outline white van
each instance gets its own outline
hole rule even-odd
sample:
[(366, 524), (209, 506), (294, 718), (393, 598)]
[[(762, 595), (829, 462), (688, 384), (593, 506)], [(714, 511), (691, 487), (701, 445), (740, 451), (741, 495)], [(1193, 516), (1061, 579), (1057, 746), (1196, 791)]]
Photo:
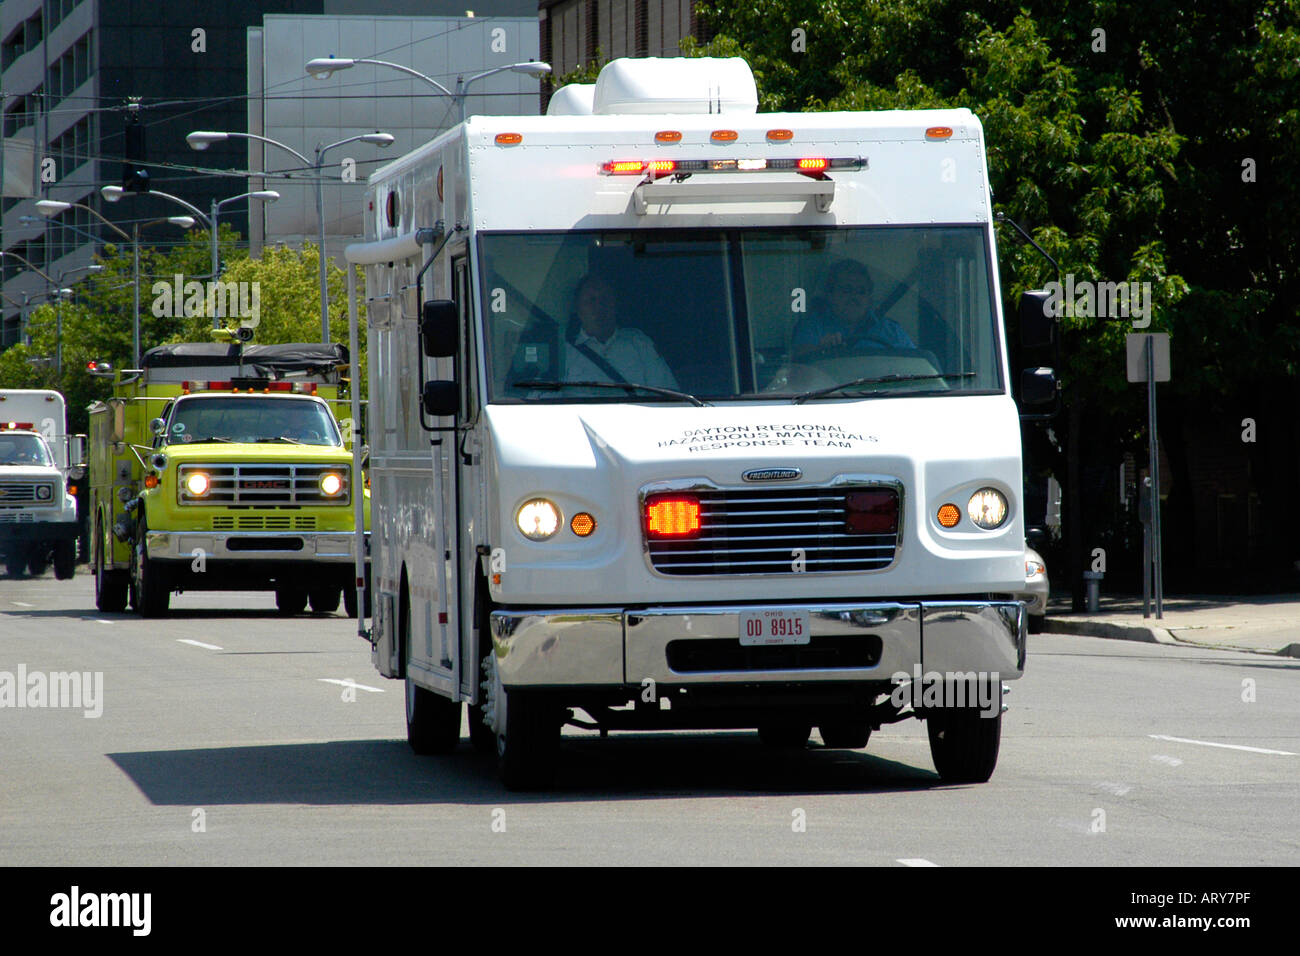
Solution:
[(74, 488), (83, 473), (84, 437), (66, 435), (66, 408), (62, 393), (44, 389), (0, 389), (0, 556), (10, 577), (18, 577), (27, 572), (40, 576), (52, 564), (58, 580), (74, 577), (80, 527)]
[(347, 251), (367, 272), (374, 621), (368, 632), (379, 672), (406, 681), (408, 740), (420, 754), (454, 748), (466, 702), (474, 744), (496, 749), (507, 786), (551, 784), (563, 724), (611, 730), (755, 727), (770, 746), (805, 746), (815, 726), (826, 747), (864, 747), (873, 728), (911, 716), (928, 720), (933, 759), (944, 780), (986, 781), (995, 768), (1004, 682), (1021, 676), (1025, 657), (1024, 548), (1020, 430), (1005, 342), (982, 126), (969, 110), (758, 114), (753, 78), (743, 60), (613, 61), (590, 94), (563, 97), (556, 116), (474, 118), (374, 173), (368, 188), (365, 240)]

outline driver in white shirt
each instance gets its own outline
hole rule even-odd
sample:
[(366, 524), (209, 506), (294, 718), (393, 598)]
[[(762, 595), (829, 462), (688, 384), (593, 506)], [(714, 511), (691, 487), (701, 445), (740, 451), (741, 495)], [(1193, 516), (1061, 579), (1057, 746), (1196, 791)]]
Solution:
[(587, 273), (575, 289), (575, 308), (579, 326), (576, 336), (565, 344), (565, 381), (625, 382), (674, 389), (680, 388), (677, 381), (649, 337), (637, 329), (619, 326), (617, 318), (620, 308), (617, 291), (609, 280), (595, 273)]

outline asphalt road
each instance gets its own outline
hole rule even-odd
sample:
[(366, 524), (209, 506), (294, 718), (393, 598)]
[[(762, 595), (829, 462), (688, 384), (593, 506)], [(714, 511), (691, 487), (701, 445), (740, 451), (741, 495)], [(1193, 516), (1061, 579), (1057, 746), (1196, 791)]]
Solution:
[(402, 687), (372, 670), (368, 646), (342, 614), (279, 619), (271, 594), (189, 594), (173, 598), (174, 617), (159, 622), (93, 611), (93, 583), (81, 568), (74, 581), (0, 579), (0, 672), (102, 672), (102, 715), (88, 718), (81, 709), (0, 707), (0, 862), (10, 865), (304, 865), (517, 863), (981, 865), (1294, 865), (1300, 857), (1294, 810), (1300, 751), (1300, 660), (1059, 635), (1034, 635), (1026, 678), (1011, 685), (998, 770), (984, 786), (942, 786), (933, 770), (923, 725), (912, 720), (882, 729), (864, 751), (808, 750), (784, 754), (766, 751), (753, 733), (611, 735), (567, 729), (556, 791), (516, 796), (499, 786), (491, 760), (471, 754), (467, 738), (453, 757), (416, 758), (405, 744)]

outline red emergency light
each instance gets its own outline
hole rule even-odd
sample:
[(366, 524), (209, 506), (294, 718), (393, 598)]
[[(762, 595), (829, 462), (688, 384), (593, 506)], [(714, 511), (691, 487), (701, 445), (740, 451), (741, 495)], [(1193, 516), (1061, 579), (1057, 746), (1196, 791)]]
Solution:
[(28, 422), (0, 422), (0, 430), (34, 430), (34, 423)]
[(693, 537), (698, 535), (700, 530), (700, 507), (698, 499), (690, 496), (667, 496), (648, 499), (645, 506), (646, 525), (647, 533), (652, 537)]

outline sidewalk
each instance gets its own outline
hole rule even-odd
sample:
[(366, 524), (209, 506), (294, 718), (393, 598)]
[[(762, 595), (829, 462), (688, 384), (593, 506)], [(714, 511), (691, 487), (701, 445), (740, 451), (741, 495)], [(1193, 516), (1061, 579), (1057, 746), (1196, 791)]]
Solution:
[(1053, 598), (1049, 603), (1043, 630), (1049, 632), (1198, 647), (1238, 650), (1300, 658), (1300, 594), (1243, 597), (1237, 596), (1196, 596), (1166, 597), (1163, 602), (1163, 619), (1156, 619), (1153, 601), (1150, 618), (1144, 618), (1142, 596), (1102, 596), (1098, 614), (1071, 614), (1069, 596)]

